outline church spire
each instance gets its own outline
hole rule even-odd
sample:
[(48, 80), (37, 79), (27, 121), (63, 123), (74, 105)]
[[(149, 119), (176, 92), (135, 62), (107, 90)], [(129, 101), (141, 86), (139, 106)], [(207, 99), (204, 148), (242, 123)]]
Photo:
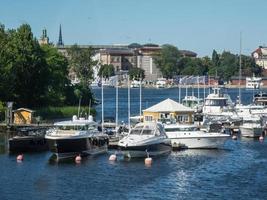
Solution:
[(58, 41), (57, 46), (64, 46), (64, 44), (62, 38), (61, 23), (60, 26), (59, 33), (59, 37)]

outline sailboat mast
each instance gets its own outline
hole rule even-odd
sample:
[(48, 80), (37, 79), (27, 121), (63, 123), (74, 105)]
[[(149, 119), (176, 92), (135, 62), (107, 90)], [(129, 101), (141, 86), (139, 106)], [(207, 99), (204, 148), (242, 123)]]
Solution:
[(118, 127), (118, 75), (116, 75), (116, 131)]
[(140, 106), (139, 110), (140, 108), (139, 112), (141, 113), (139, 113), (140, 117), (140, 122), (141, 122), (142, 108), (142, 81), (140, 77)]
[(102, 74), (101, 81), (101, 98), (102, 106), (101, 104), (102, 108), (101, 106), (102, 110), (102, 121), (101, 119), (102, 123), (101, 125), (102, 127), (102, 134), (104, 131), (104, 101), (103, 86), (103, 76)]
[(198, 88), (198, 100), (200, 97), (200, 89), (199, 86), (200, 88), (199, 81), (199, 76), (197, 76), (197, 80)]
[(130, 134), (130, 79), (128, 74), (128, 81), (127, 79), (128, 87), (128, 127), (129, 125), (128, 129)]
[(241, 77), (242, 73), (241, 72), (241, 66), (242, 62), (241, 58), (242, 60), (241, 56), (242, 42), (242, 32), (240, 32), (240, 45), (239, 60), (239, 104), (241, 104)]
[(180, 84), (180, 77), (179, 79), (179, 83), (178, 88), (179, 86), (178, 90), (179, 88), (179, 103), (181, 103), (181, 84), (180, 86), (181, 82)]

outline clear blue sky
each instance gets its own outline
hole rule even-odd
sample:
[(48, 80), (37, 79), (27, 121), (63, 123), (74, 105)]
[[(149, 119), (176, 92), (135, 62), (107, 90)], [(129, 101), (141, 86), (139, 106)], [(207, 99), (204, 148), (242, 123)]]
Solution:
[(0, 22), (4, 24), (7, 28), (16, 28), (23, 23), (27, 23), (31, 25), (34, 34), (38, 39), (41, 35), (42, 30), (45, 26), (51, 41), (56, 43), (58, 38), (59, 24), (62, 24), (63, 40), (65, 44), (128, 44), (134, 42), (142, 43), (172, 44), (176, 46), (180, 49), (185, 49), (195, 51), (200, 56), (211, 55), (213, 49), (219, 51), (228, 50), (234, 53), (239, 53), (240, 33), (242, 30), (242, 53), (249, 54), (260, 45), (267, 44), (267, 25), (266, 18), (267, 0), (153, 0), (44, 0), (40, 1), (36, 0), (1, 0), (0, 5)]

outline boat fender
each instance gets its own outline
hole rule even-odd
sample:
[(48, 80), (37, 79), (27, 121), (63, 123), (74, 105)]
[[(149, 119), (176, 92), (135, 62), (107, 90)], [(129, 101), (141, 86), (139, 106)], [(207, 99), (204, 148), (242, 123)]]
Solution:
[(116, 161), (117, 159), (117, 158), (116, 154), (112, 154), (111, 156), (110, 154), (109, 161)]
[(82, 159), (80, 155), (79, 153), (79, 155), (75, 157), (75, 162), (79, 164), (80, 162), (81, 164)]
[(22, 162), (24, 158), (23, 154), (19, 154), (17, 157), (17, 162)]
[(263, 136), (260, 136), (259, 139), (260, 142), (263, 142), (264, 138)]
[(146, 166), (151, 166), (152, 164), (152, 158), (150, 157), (147, 158), (146, 157), (144, 161)]

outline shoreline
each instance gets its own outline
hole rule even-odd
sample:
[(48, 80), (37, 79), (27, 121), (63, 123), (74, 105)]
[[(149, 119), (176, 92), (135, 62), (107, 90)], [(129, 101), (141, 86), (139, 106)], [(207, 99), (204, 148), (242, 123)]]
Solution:
[[(252, 90), (254, 89), (248, 88), (247, 89), (245, 85), (213, 85), (195, 85), (181, 85), (180, 88), (210, 88), (219, 87), (223, 87), (227, 89), (239, 89), (237, 88)], [(143, 85), (142, 88), (157, 89), (165, 89), (178, 88), (180, 87), (176, 85), (172, 86), (169, 86), (161, 88), (158, 88), (154, 85)], [(267, 87), (267, 86), (262, 86), (259, 88), (254, 90), (266, 89)], [(128, 88), (128, 86), (126, 85), (120, 85), (119, 88)], [(112, 86), (108, 87), (103, 87), (106, 88), (116, 88)], [(138, 87), (132, 88), (131, 86), (131, 89), (136, 89), (140, 87)], [(96, 87), (98, 88), (102, 88), (100, 87)], [(96, 88), (92, 88), (92, 89), (96, 89)]]

